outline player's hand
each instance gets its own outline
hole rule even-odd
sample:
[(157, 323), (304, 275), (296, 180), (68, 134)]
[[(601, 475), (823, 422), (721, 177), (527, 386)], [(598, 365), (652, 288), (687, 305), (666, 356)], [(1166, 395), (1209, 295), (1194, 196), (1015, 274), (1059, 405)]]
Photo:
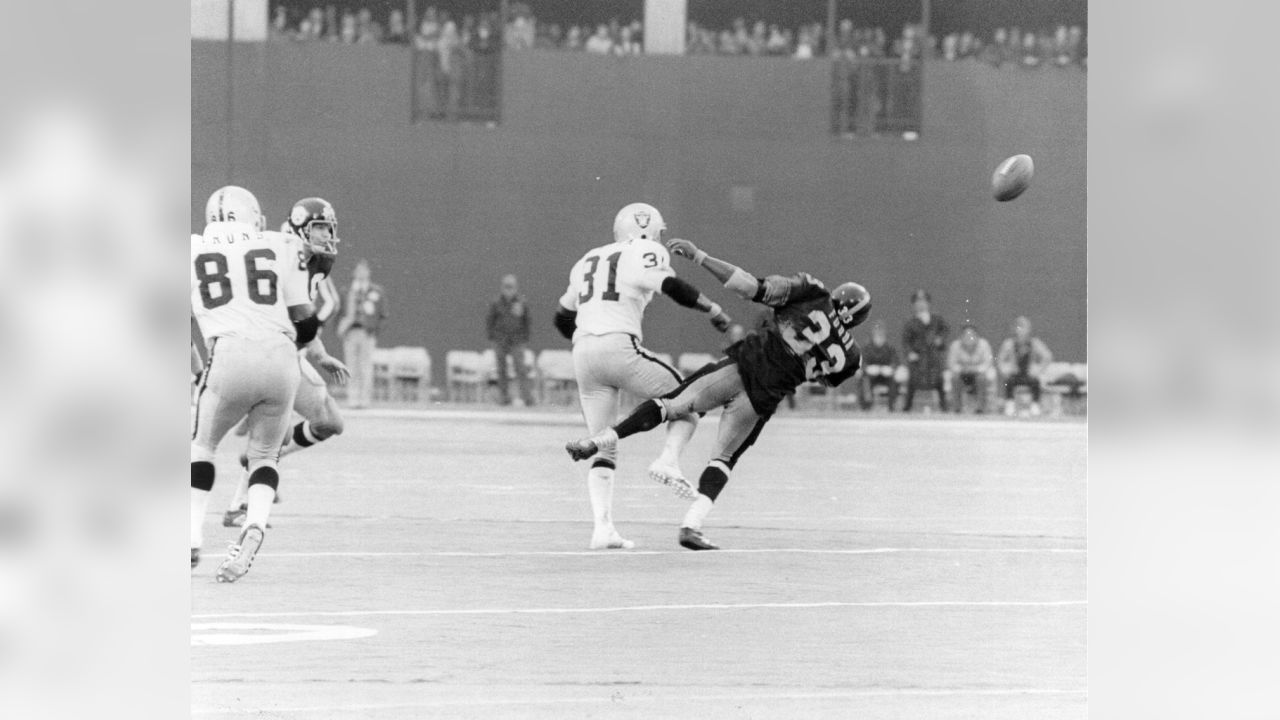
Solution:
[(693, 259), (699, 250), (696, 245), (687, 240), (677, 238), (673, 238), (667, 242), (667, 248), (672, 253), (686, 258)]
[(349, 369), (342, 362), (331, 356), (327, 356), (317, 361), (317, 365), (328, 373), (340, 385), (346, 385), (350, 377)]
[(710, 317), (710, 322), (716, 330), (722, 333), (726, 332), (732, 323), (732, 319), (725, 313), (721, 310)]

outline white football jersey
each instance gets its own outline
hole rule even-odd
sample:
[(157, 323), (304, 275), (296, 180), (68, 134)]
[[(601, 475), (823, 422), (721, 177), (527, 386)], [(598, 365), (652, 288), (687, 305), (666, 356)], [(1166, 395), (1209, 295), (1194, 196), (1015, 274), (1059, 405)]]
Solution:
[(296, 338), (296, 331), (288, 315), (287, 307), (309, 303), (308, 275), (299, 241), (294, 236), (271, 231), (261, 231), (251, 225), (235, 222), (216, 222), (208, 225), (202, 235), (192, 235), (191, 256), (191, 299), (193, 312), (206, 340), (226, 336), (258, 338), (281, 332), (291, 339)]
[(577, 311), (575, 340), (584, 335), (602, 335), (612, 333), (628, 333), (642, 340), (642, 323), (644, 311), (654, 294), (660, 290), (663, 279), (674, 275), (668, 251), (661, 244), (647, 240), (635, 240), (630, 242), (612, 243), (589, 251), (573, 266), (568, 287), (560, 303), (565, 309)]

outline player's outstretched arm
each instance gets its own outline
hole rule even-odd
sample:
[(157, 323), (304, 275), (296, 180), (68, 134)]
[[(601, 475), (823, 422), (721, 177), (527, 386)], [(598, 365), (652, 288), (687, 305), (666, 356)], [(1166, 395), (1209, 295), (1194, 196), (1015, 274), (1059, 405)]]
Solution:
[(725, 332), (733, 321), (723, 310), (720, 306), (702, 293), (695, 286), (680, 278), (672, 275), (663, 279), (660, 290), (665, 295), (681, 306), (699, 310), (708, 314), (711, 323), (719, 332)]

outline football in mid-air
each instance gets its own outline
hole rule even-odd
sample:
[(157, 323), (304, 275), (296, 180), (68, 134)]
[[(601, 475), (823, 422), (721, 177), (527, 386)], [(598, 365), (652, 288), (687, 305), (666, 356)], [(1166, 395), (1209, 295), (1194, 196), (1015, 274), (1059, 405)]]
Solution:
[(1014, 199), (1021, 195), (1029, 187), (1034, 171), (1034, 166), (1031, 156), (1024, 154), (1020, 154), (1008, 158), (999, 164), (992, 175), (992, 187), (994, 196), (997, 201), (1006, 202)]

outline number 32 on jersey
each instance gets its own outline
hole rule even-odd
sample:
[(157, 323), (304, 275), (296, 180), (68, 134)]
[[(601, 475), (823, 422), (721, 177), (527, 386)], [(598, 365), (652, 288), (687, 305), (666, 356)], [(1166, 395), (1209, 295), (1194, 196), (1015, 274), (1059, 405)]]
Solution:
[(816, 380), (821, 377), (841, 372), (845, 367), (847, 358), (843, 345), (839, 342), (839, 338), (831, 335), (832, 326), (828, 315), (820, 310), (812, 310), (806, 318), (812, 323), (801, 330), (802, 335), (814, 345), (807, 355), (805, 363), (805, 376), (807, 380)]

